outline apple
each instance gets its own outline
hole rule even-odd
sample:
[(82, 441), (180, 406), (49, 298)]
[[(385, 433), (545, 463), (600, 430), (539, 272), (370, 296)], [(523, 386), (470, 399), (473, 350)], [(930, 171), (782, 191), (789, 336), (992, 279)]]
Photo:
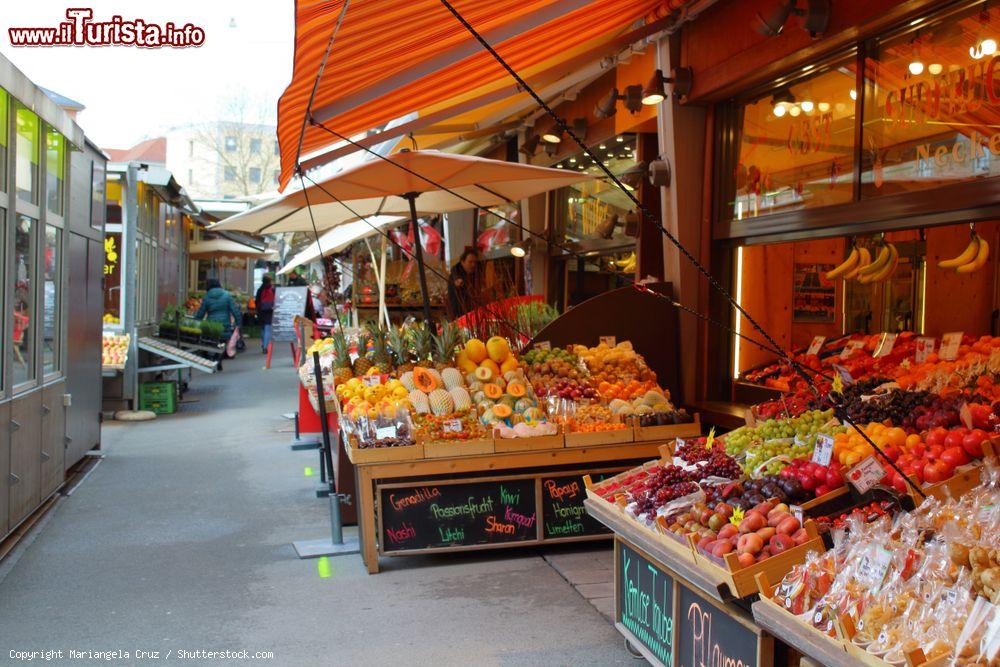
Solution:
[(925, 464), (923, 468), (923, 478), (926, 483), (936, 483), (948, 478), (950, 475), (947, 474), (947, 464), (941, 461), (933, 461)]
[(963, 440), (967, 434), (966, 429), (955, 429), (950, 431), (946, 437), (943, 444), (945, 449), (956, 447), (962, 447)]
[(818, 498), (829, 493), (833, 490), (829, 486), (824, 483), (819, 484), (814, 491), (817, 498)]
[(962, 448), (972, 457), (978, 458), (983, 456), (982, 442), (990, 436), (984, 431), (977, 428), (969, 432), (962, 440)]
[(810, 476), (800, 476), (800, 482), (803, 488), (808, 491), (814, 491), (818, 484), (814, 477)]
[(831, 469), (827, 471), (826, 478), (826, 485), (832, 489), (838, 488), (844, 485), (844, 480), (840, 472), (836, 470)]
[(768, 501), (766, 501), (759, 504), (752, 510), (758, 512), (765, 517), (767, 517), (774, 507), (774, 504)]
[[(937, 427), (929, 430), (924, 439), (924, 444), (928, 446), (935, 445), (943, 445), (948, 432), (945, 428)], [(921, 455), (919, 453), (913, 452), (917, 456)]]
[(725, 502), (723, 502), (716, 505), (715, 510), (716, 513), (722, 516), (727, 520), (732, 516), (733, 512), (733, 507)]
[(902, 450), (894, 445), (890, 445), (884, 448), (883, 447), (883, 452), (887, 458), (893, 461), (898, 460), (902, 454)]

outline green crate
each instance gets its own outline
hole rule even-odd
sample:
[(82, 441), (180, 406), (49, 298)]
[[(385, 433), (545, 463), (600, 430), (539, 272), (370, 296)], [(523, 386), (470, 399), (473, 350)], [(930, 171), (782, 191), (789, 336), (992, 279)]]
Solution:
[(158, 415), (167, 414), (172, 414), (176, 412), (176, 400), (172, 396), (162, 399), (140, 398), (139, 404), (139, 410), (150, 411)]
[(177, 393), (176, 382), (172, 381), (164, 382), (149, 382), (141, 383), (139, 387), (139, 394), (140, 400), (145, 399), (151, 399), (164, 400), (168, 397), (175, 398)]

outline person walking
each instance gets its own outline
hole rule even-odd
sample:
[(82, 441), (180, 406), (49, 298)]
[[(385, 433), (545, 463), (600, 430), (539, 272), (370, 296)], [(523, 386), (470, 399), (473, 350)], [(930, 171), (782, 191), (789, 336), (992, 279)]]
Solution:
[[(206, 318), (221, 323), (224, 328), (224, 340), (230, 340), (234, 329), (240, 325), (242, 315), (238, 305), (229, 292), (221, 287), (220, 281), (211, 277), (206, 283), (207, 291), (194, 318), (200, 320)], [(221, 357), (217, 368), (222, 371), (222, 362)], [(228, 352), (224, 352), (222, 357), (226, 356)]]
[(476, 273), (478, 254), (475, 249), (467, 247), (462, 253), (459, 260), (451, 269), (448, 282), (448, 313), (450, 319), (456, 319), (474, 308)]
[(261, 285), (256, 294), (255, 300), (258, 322), (261, 326), (261, 340), (262, 352), (266, 354), (271, 340), (273, 314), (275, 299), (275, 290), (272, 278), (270, 274), (264, 274)]

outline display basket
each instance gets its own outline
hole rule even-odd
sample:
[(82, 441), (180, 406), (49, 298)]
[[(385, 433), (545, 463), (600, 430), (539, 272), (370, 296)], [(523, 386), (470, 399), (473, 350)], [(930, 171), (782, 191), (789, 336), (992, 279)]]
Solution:
[(691, 423), (659, 426), (639, 426), (637, 422), (633, 425), (634, 437), (634, 442), (648, 442), (662, 440), (673, 440), (679, 437), (684, 438), (693, 438), (700, 437), (702, 433), (701, 429), (700, 414), (696, 413), (692, 416), (695, 420)]
[(494, 448), (496, 453), (504, 453), (530, 451), (539, 451), (565, 448), (565, 436), (561, 433), (557, 433), (553, 435), (519, 438), (508, 438), (494, 437)]
[(645, 463), (640, 466), (622, 472), (618, 474), (595, 483), (592, 479), (590, 475), (583, 475), (587, 497), (598, 502), (607, 503), (613, 506), (614, 510), (620, 513), (622, 512), (624, 505), (614, 499), (610, 500), (606, 499), (598, 494), (598, 490), (604, 488), (616, 485), (621, 485), (625, 479), (634, 474), (638, 470), (647, 470), (652, 467), (664, 464), (667, 459), (655, 459)]
[(415, 444), (395, 447), (373, 448), (362, 448), (358, 447), (356, 436), (351, 435), (344, 439), (345, 449), (349, 459), (354, 464), (381, 463), (414, 460), (424, 458), (424, 445), (418, 441)]
[[(786, 635), (783, 639), (787, 642), (792, 639), (791, 645), (801, 652), (807, 652), (802, 649), (801, 643), (822, 646), (832, 653), (847, 652), (847, 648), (844, 642), (836, 637), (832, 637), (822, 632), (810, 624), (806, 623), (774, 601), (774, 594), (783, 575), (776, 578), (766, 571), (755, 574), (755, 582), (760, 601), (758, 604), (765, 606), (770, 614), (777, 614), (785, 616), (793, 620), (797, 627), (796, 637), (790, 637)], [(794, 641), (796, 639), (805, 641)]]
[(778, 581), (794, 566), (803, 562), (810, 551), (823, 552), (826, 548), (814, 522), (807, 519), (803, 526), (809, 536), (807, 541), (780, 554), (746, 567), (740, 567), (736, 553), (729, 553), (720, 559), (698, 550), (693, 536), (689, 535), (692, 550), (700, 567), (714, 579), (719, 579), (735, 598), (745, 598), (758, 592), (756, 576), (761, 573), (766, 573), (769, 579)]
[[(857, 634), (853, 619), (846, 615), (840, 615), (837, 620), (836, 625), (838, 636), (846, 648), (847, 653), (859, 664), (866, 665), (870, 667), (887, 667), (894, 664), (885, 660), (880, 654), (868, 651), (865, 647), (854, 640)], [(904, 652), (904, 658), (908, 667), (943, 667), (949, 663), (950, 653), (946, 651), (941, 654), (928, 658), (920, 648)]]
[(570, 432), (565, 434), (565, 447), (584, 447), (628, 443), (634, 441), (634, 430), (631, 428), (624, 428), (615, 430), (596, 432)]
[[(996, 462), (996, 444), (995, 439), (983, 440), (983, 458), (960, 468), (952, 477), (937, 483), (920, 487), (927, 497), (934, 497), (940, 500), (959, 497), (981, 483), (981, 475), (984, 463), (988, 461)], [(924, 500), (909, 486), (908, 490), (915, 503), (918, 505)]]
[(425, 458), (442, 458), (481, 455), (494, 454), (494, 438), (484, 437), (478, 438), (447, 440), (433, 440), (423, 441), (424, 453)]

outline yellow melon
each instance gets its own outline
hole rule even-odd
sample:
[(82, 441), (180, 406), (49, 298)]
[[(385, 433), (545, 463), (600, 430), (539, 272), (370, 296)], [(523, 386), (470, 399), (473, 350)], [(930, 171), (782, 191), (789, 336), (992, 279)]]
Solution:
[(477, 367), (477, 362), (473, 361), (465, 350), (460, 350), (456, 357), (456, 365), (463, 373), (468, 374), (474, 372)]
[(512, 355), (511, 355), (500, 364), (500, 370), (505, 377), (508, 372), (516, 370), (519, 366), (517, 359)]
[(498, 377), (502, 375), (498, 363), (490, 359), (484, 359), (478, 366), (488, 368), (492, 371), (492, 377)]
[(510, 355), (510, 351), (509, 346), (505, 338), (498, 336), (492, 336), (486, 343), (486, 348), (489, 358), (498, 364), (504, 362)]
[(465, 351), (469, 359), (478, 364), (487, 358), (488, 354), (486, 345), (480, 340), (472, 337), (465, 345)]

